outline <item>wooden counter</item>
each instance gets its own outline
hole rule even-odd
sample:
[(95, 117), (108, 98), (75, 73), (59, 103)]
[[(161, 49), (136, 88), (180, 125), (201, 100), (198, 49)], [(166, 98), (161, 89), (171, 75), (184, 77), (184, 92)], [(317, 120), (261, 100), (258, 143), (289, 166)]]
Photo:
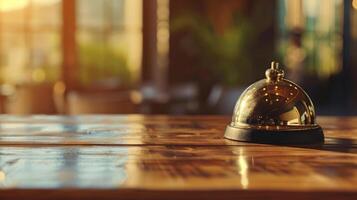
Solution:
[(1, 115), (0, 120), (0, 199), (122, 199), (278, 199), (357, 199), (357, 117), (338, 118), (334, 117), (320, 117), (317, 122), (323, 127), (326, 138), (324, 145), (297, 146), (279, 146), (229, 141), (223, 138), (224, 128), (231, 118), (219, 116), (184, 116), (180, 117), (158, 116), (126, 115), (60, 116), (30, 116), (18, 117)]

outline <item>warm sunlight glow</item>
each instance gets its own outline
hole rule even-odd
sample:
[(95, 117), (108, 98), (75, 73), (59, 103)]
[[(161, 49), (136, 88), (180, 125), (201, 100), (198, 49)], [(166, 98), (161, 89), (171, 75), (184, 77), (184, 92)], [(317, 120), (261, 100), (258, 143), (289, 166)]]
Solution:
[(18, 9), (22, 9), (22, 8), (26, 7), (26, 6), (29, 2), (29, 0), (3, 0), (1, 1), (0, 2), (0, 11), (9, 11)]
[[(30, 0), (1, 0), (0, 3), (0, 11), (4, 11), (3, 12), (15, 10), (22, 9), (26, 7), (30, 2)], [(32, 0), (32, 3), (39, 4), (47, 4), (45, 5), (57, 3), (61, 0)]]
[(6, 177), (6, 176), (5, 172), (0, 170), (0, 183), (5, 181)]
[(352, 2), (352, 6), (356, 11), (357, 9), (357, 0), (353, 0)]

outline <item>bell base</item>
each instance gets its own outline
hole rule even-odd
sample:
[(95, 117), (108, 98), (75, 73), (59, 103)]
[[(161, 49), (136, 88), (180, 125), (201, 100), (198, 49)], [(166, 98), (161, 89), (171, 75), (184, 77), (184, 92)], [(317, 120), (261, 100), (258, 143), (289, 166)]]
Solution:
[(324, 135), (321, 127), (317, 126), (310, 129), (294, 130), (264, 130), (249, 128), (243, 128), (233, 127), (229, 125), (226, 128), (224, 137), (231, 140), (256, 143), (279, 144), (319, 144), (324, 143)]

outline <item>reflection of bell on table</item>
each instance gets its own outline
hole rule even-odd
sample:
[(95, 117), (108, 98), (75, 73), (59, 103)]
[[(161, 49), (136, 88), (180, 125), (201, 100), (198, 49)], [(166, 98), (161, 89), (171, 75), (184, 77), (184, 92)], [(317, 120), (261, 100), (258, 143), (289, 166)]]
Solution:
[(241, 141), (262, 143), (283, 144), (296, 144), (323, 143), (324, 139), (323, 131), (320, 126), (315, 123), (315, 111), (311, 100), (301, 87), (288, 80), (284, 79), (284, 72), (279, 67), (278, 63), (272, 62), (270, 69), (266, 70), (266, 78), (256, 82), (247, 88), (242, 94), (236, 104), (231, 122), (227, 127), (225, 131), (225, 138)]

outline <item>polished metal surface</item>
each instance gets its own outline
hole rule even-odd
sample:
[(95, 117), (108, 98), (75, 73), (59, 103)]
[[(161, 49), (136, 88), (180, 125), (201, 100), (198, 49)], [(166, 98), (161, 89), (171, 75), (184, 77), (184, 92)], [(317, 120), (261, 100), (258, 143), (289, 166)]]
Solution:
[(227, 127), (226, 134), (226, 138), (229, 131), (229, 139), (238, 139), (232, 136), (232, 132), (235, 132), (234, 129), (241, 129), (236, 131), (239, 135), (243, 128), (245, 134), (251, 130), (281, 132), (291, 131), (290, 132), (316, 130), (322, 134), (322, 129), (315, 123), (315, 113), (314, 106), (311, 100), (304, 90), (296, 84), (284, 78), (284, 71), (279, 68), (279, 64), (273, 61), (270, 68), (265, 71), (266, 78), (256, 82), (247, 88), (242, 94), (236, 104), (233, 115), (231, 124)]

